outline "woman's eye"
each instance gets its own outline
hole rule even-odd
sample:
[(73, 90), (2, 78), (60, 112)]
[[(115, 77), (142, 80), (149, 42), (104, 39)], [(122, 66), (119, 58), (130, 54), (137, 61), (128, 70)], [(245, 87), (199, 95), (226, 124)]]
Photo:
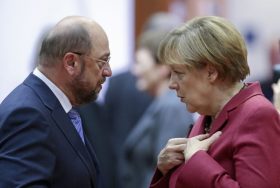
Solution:
[(183, 78), (184, 75), (185, 74), (179, 71), (173, 71), (173, 72), (179, 79)]
[(175, 74), (179, 75), (183, 75), (184, 73), (178, 71), (174, 71)]

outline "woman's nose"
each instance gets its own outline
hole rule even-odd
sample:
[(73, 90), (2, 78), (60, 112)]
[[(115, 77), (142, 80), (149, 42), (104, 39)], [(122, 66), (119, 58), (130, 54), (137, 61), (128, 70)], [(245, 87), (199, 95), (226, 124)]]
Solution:
[(174, 81), (172, 74), (169, 81), (169, 88), (175, 90), (179, 89), (178, 88), (178, 84)]

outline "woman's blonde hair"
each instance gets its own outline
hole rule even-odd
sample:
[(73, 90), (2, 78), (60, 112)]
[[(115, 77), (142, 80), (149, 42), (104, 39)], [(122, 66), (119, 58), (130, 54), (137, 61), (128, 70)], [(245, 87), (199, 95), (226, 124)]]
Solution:
[(216, 68), (219, 78), (234, 82), (244, 80), (250, 71), (247, 61), (247, 49), (244, 40), (241, 35), (234, 26), (230, 22), (223, 18), (212, 16), (208, 16), (206, 17), (198, 17), (191, 20), (182, 26), (175, 29), (168, 34), (162, 41), (158, 52), (158, 56), (161, 61), (168, 64), (184, 64), (189, 68), (201, 68), (208, 64), (209, 64)]

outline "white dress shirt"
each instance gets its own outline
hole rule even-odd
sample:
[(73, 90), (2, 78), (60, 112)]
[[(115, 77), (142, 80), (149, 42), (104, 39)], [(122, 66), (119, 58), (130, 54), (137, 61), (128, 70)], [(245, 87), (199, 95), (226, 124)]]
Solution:
[(42, 73), (36, 68), (35, 68), (33, 72), (33, 74), (43, 81), (51, 90), (57, 98), (65, 111), (67, 114), (72, 108), (72, 106), (69, 99), (68, 98), (63, 92), (62, 90), (61, 90), (50, 80)]

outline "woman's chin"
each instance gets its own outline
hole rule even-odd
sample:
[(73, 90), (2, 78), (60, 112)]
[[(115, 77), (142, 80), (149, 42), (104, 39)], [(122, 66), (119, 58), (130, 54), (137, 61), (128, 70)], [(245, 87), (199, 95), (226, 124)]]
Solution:
[(186, 107), (189, 112), (193, 113), (197, 112), (197, 109), (193, 106), (189, 104), (186, 104)]

